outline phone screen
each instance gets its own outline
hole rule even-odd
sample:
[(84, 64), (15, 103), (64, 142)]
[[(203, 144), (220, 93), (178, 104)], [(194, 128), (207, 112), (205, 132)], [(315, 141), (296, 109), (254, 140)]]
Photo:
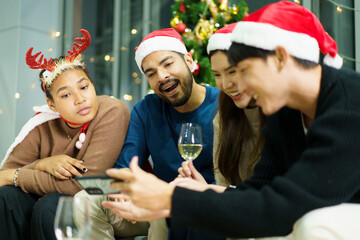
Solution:
[(110, 189), (110, 184), (115, 181), (120, 181), (120, 180), (112, 178), (106, 175), (96, 175), (92, 176), (87, 176), (77, 177), (75, 178), (88, 194), (95, 195), (103, 195), (115, 193), (119, 193), (119, 191), (118, 190)]

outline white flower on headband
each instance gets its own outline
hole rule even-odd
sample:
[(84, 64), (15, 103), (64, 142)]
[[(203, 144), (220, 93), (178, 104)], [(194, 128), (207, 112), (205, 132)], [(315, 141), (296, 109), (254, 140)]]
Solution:
[(45, 71), (44, 71), (42, 75), (46, 78), (48, 78), (51, 74), (51, 72), (47, 70)]

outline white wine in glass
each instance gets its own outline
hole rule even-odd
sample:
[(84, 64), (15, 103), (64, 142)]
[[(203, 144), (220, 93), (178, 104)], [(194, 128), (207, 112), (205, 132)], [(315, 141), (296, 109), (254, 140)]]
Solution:
[(178, 148), (179, 152), (183, 159), (187, 161), (191, 161), (197, 158), (200, 153), (201, 153), (203, 145), (202, 143), (202, 139), (201, 126), (196, 124), (190, 123), (183, 123), (182, 126), (178, 142)]
[[(85, 197), (73, 197), (67, 196), (65, 197), (60, 197), (57, 208), (55, 218), (54, 227), (55, 231), (55, 235), (58, 240), (86, 240), (91, 230), (91, 220), (90, 222), (88, 199)], [(81, 207), (81, 211), (79, 210)]]

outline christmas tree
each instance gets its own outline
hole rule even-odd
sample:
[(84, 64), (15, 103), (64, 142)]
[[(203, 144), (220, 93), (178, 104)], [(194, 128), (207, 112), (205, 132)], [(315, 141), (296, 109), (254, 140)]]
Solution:
[(248, 11), (247, 4), (243, 1), (237, 1), (234, 3), (229, 4), (229, 0), (175, 0), (175, 3), (171, 7), (172, 11), (172, 18), (169, 24), (180, 33), (187, 48), (193, 54), (193, 58), (197, 64), (197, 68), (193, 73), (196, 82), (208, 84), (212, 86), (216, 86), (213, 74), (212, 73), (209, 59), (207, 55), (206, 48), (209, 37), (218, 29), (231, 23), (240, 21), (245, 16)]

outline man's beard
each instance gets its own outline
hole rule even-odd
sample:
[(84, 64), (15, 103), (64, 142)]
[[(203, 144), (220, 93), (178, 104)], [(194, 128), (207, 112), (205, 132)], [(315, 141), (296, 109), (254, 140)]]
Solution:
[(174, 107), (178, 107), (182, 106), (187, 103), (191, 95), (193, 83), (193, 80), (191, 72), (189, 70), (189, 73), (183, 82), (183, 85), (180, 85), (180, 80), (176, 78), (169, 79), (165, 82), (161, 84), (160, 83), (159, 90), (162, 94), (164, 92), (161, 90), (162, 86), (168, 83), (173, 81), (177, 83), (180, 86), (183, 93), (183, 96), (179, 98), (177, 98), (173, 100), (168, 99), (166, 96), (162, 95), (158, 96), (162, 99), (173, 106)]

